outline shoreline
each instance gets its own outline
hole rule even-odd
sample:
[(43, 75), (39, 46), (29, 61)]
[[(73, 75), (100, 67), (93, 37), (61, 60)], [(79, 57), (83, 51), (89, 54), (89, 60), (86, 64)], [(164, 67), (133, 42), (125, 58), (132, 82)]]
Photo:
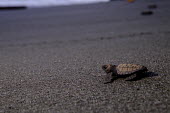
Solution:
[(12, 4), (14, 5), (10, 4), (6, 5), (4, 4), (0, 4), (0, 7), (4, 7), (2, 8), (6, 7), (4, 8), (17, 7), (22, 7), (20, 6), (24, 7), (22, 6), (29, 8), (41, 8), (45, 7), (43, 8), (48, 7), (56, 7), (60, 6), (58, 7), (62, 6), (60, 7), (65, 6), (70, 6), (81, 5), (85, 5), (96, 4), (101, 3), (114, 2), (112, 1), (97, 1), (99, 2), (95, 1), (97, 2), (93, 1), (95, 2), (82, 2), (82, 3), (80, 2), (76, 3), (77, 2), (73, 3), (75, 2), (71, 3), (67, 2), (69, 3), (57, 4), (58, 3), (48, 4), (49, 3), (45, 4), (35, 4), (37, 5), (33, 4), (32, 5), (30, 4)]

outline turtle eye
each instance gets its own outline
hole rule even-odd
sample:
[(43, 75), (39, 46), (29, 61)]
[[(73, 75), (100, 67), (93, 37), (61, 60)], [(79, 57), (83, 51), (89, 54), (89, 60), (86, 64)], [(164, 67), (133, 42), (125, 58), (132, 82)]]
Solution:
[(103, 65), (102, 68), (104, 70), (106, 70), (108, 66), (107, 65)]

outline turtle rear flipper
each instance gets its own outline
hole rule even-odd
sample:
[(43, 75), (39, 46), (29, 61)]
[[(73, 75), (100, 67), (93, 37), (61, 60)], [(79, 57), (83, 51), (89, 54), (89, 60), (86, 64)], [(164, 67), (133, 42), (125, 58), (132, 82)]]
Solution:
[(141, 75), (149, 70), (144, 66), (141, 66), (143, 67), (134, 73), (137, 75)]
[(136, 76), (134, 78), (126, 80), (127, 81), (135, 81), (140, 80), (145, 77), (145, 73), (149, 70), (147, 68), (143, 66), (144, 67), (140, 70), (134, 73)]

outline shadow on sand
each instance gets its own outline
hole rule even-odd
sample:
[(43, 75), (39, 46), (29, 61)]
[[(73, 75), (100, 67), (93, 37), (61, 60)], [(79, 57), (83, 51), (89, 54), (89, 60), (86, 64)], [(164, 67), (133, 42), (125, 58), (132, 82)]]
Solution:
[[(153, 72), (147, 72), (140, 74), (136, 74), (135, 77), (125, 80), (126, 81), (137, 81), (145, 78), (150, 77), (158, 76), (158, 74)], [(111, 78), (111, 80), (107, 82), (103, 83), (106, 84), (111, 83), (118, 79), (122, 79), (121, 78), (125, 79), (133, 75), (131, 74), (127, 75), (123, 75)]]
[(141, 74), (143, 75), (135, 75), (137, 76), (131, 79), (125, 80), (128, 81), (136, 81), (140, 80), (144, 78), (151, 77), (158, 76), (158, 74), (153, 72), (147, 72), (145, 73)]

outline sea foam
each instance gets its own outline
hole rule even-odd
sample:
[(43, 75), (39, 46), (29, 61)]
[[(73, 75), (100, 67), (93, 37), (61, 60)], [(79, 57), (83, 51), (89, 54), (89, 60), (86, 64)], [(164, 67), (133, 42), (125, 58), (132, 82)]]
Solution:
[(35, 7), (40, 7), (49, 6), (64, 5), (80, 4), (96, 3), (97, 2), (106, 2), (110, 0), (0, 0), (0, 6), (20, 6)]

